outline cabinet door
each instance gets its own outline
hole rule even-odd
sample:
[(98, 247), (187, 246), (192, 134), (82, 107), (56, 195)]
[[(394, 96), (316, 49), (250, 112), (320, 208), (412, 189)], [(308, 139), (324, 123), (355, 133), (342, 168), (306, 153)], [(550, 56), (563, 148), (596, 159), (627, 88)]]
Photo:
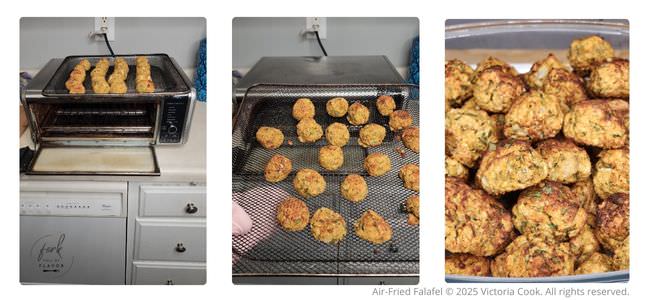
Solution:
[(206, 213), (206, 191), (204, 186), (147, 186), (145, 185), (140, 188), (139, 216), (144, 217), (205, 217)]
[(134, 267), (133, 284), (152, 285), (194, 285), (205, 284), (206, 280), (206, 273), (205, 264), (190, 264), (168, 263), (135, 262)]

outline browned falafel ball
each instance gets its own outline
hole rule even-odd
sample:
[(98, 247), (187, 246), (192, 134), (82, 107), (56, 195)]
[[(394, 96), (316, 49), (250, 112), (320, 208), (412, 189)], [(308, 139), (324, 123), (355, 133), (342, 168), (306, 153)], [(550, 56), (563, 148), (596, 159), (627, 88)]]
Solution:
[(389, 116), (396, 108), (396, 104), (393, 97), (389, 95), (382, 95), (377, 98), (376, 103), (377, 108), (379, 112), (382, 116)]
[(344, 161), (344, 154), (342, 148), (338, 146), (331, 145), (327, 145), (320, 148), (319, 153), (319, 164), (325, 169), (331, 171), (337, 170), (343, 165)]
[(367, 197), (368, 193), (368, 187), (366, 182), (364, 178), (357, 174), (348, 174), (342, 182), (340, 188), (342, 196), (346, 199), (353, 202), (359, 202), (363, 200)]
[(308, 207), (303, 201), (294, 197), (289, 196), (288, 198), (283, 201), (279, 204), (276, 217), (281, 227), (288, 231), (300, 231), (304, 229), (309, 221), (310, 216)]
[(292, 162), (286, 157), (277, 153), (276, 155), (272, 156), (265, 168), (264, 174), (265, 178), (268, 182), (278, 182), (284, 180), (288, 176), (292, 169)]
[(576, 145), (573, 141), (566, 139), (549, 139), (539, 143), (536, 149), (546, 161), (548, 168), (548, 180), (555, 181), (567, 184), (576, 182), (588, 179), (591, 174), (591, 164), (589, 156), (586, 150)]
[(585, 274), (600, 273), (609, 272), (614, 270), (612, 258), (604, 254), (596, 252), (592, 254), (589, 258), (580, 264), (576, 269), (575, 273), (576, 275)]
[(625, 193), (618, 193), (609, 197), (599, 204), (597, 211), (597, 215), (596, 236), (604, 248), (614, 253), (619, 248), (624, 247), (629, 235), (629, 195)]
[(447, 156), (445, 158), (445, 174), (446, 176), (459, 178), (466, 181), (469, 175), (469, 171), (467, 167), (466, 167), (456, 160)]
[(367, 123), (369, 119), (370, 112), (368, 108), (359, 102), (355, 102), (349, 106), (348, 111), (347, 120), (353, 125), (363, 125)]
[(583, 229), (578, 235), (574, 237), (569, 241), (571, 249), (574, 254), (576, 258), (576, 263), (581, 263), (588, 259), (593, 253), (600, 251), (600, 245), (591, 226), (587, 225)]
[(314, 142), (318, 140), (322, 137), (323, 133), (323, 129), (314, 119), (310, 118), (304, 118), (298, 122), (297, 127), (298, 140), (303, 143), (310, 143)]
[(629, 98), (629, 61), (626, 59), (615, 59), (600, 64), (593, 69), (590, 75), (588, 83), (588, 88), (593, 95), (597, 97), (608, 98)]
[(336, 97), (331, 99), (326, 103), (326, 110), (329, 115), (333, 117), (343, 117), (347, 113), (349, 106), (348, 101), (344, 98), (340, 97)]
[(491, 265), (491, 272), (494, 277), (542, 277), (572, 275), (574, 271), (575, 263), (575, 259), (571, 251), (568, 243), (559, 243), (555, 241), (533, 236), (521, 235), (506, 247), (505, 252), (494, 258)]
[(445, 274), (450, 274), (470, 276), (490, 276), (490, 258), (463, 253), (458, 254), (452, 254), (445, 257)]
[(610, 43), (599, 36), (593, 35), (573, 40), (571, 43), (568, 56), (569, 61), (574, 70), (580, 74), (584, 75), (588, 74), (592, 67), (598, 64), (608, 60), (614, 57), (614, 50)]
[(415, 126), (409, 126), (403, 130), (401, 135), (401, 139), (405, 147), (413, 151), (414, 152), (419, 153), (419, 128)]
[(411, 115), (407, 111), (403, 110), (395, 110), (390, 114), (389, 121), (389, 126), (392, 131), (396, 131), (401, 130), (409, 126), (413, 123), (413, 119)]
[(326, 207), (321, 207), (315, 211), (310, 221), (310, 225), (312, 234), (315, 239), (328, 244), (335, 244), (343, 240), (347, 232), (347, 227), (344, 218), (338, 213)]
[(282, 144), (284, 140), (284, 135), (279, 129), (271, 127), (263, 126), (257, 130), (256, 135), (257, 140), (264, 148), (269, 149), (274, 149), (279, 148)]
[(419, 191), (419, 166), (412, 164), (406, 164), (400, 169), (399, 173), (399, 177), (403, 180), (405, 188), (415, 191)]
[(587, 218), (587, 222), (590, 226), (594, 227), (596, 223), (597, 196), (594, 187), (592, 177), (579, 181), (573, 184), (571, 187), (572, 190), (576, 196), (576, 201), (584, 208), (588, 215)]
[(539, 153), (531, 147), (529, 143), (521, 141), (506, 141), (494, 151), (487, 152), (483, 157), (476, 175), (477, 180), (479, 184), (484, 190), (493, 195), (499, 195), (509, 192), (524, 189), (528, 187), (536, 185), (546, 178), (548, 174), (548, 168), (545, 161)]
[(496, 125), (494, 120), (490, 118), (486, 112), (477, 110), (467, 109), (452, 109), (446, 114), (445, 121), (445, 147), (447, 155), (468, 167), (473, 167), (483, 152), (487, 150), (490, 144), (495, 144), (498, 142), (496, 134)]
[(407, 220), (408, 225), (415, 225), (419, 224), (420, 215), (419, 212), (420, 202), (419, 195), (411, 195), (406, 199), (405, 204), (406, 211), (409, 213)]
[(374, 123), (370, 123), (362, 127), (359, 132), (358, 144), (365, 148), (377, 146), (381, 145), (386, 135), (386, 129), (382, 126)]
[(474, 70), (468, 65), (462, 61), (455, 59), (453, 59), (446, 62), (445, 67), (445, 100), (452, 106), (456, 107), (460, 105), (472, 95), (472, 85), (471, 80)]
[(534, 90), (523, 94), (515, 100), (510, 109), (505, 116), (504, 134), (507, 138), (532, 141), (536, 141), (556, 136), (562, 129), (564, 115), (559, 102), (554, 96), (547, 95), (536, 90)]
[(588, 96), (582, 78), (567, 70), (563, 69), (552, 69), (544, 80), (541, 90), (546, 94), (554, 96), (558, 99), (564, 113), (567, 113), (576, 103), (587, 100)]
[(521, 80), (506, 71), (501, 67), (496, 67), (488, 68), (477, 75), (476, 82), (473, 87), (473, 96), (476, 104), (484, 110), (494, 113), (504, 113), (508, 111), (515, 99), (525, 92), (525, 87)]
[(542, 89), (543, 83), (551, 70), (556, 69), (565, 69), (564, 65), (560, 61), (553, 53), (549, 53), (545, 58), (534, 63), (531, 67), (530, 71), (524, 75), (525, 80), (529, 87), (536, 89)]
[(476, 68), (474, 71), (472, 78), (472, 83), (475, 83), (479, 74), (485, 70), (491, 68), (496, 67), (500, 68), (507, 73), (515, 77), (519, 75), (516, 69), (506, 62), (502, 60), (492, 56), (488, 56), (488, 57), (484, 59), (478, 63)]
[(390, 159), (386, 154), (380, 153), (371, 153), (365, 158), (364, 163), (364, 168), (370, 176), (381, 176), (387, 173), (391, 168), (391, 163)]
[(315, 107), (312, 101), (308, 98), (300, 98), (296, 100), (293, 106), (292, 115), (295, 119), (299, 121), (305, 118), (314, 118), (315, 114)]
[(355, 232), (358, 237), (374, 244), (381, 244), (391, 240), (393, 232), (391, 226), (386, 220), (373, 210), (368, 210), (359, 218), (355, 224)]
[(327, 127), (325, 131), (326, 141), (331, 145), (342, 147), (346, 145), (349, 141), (350, 135), (349, 131), (346, 125), (338, 122), (334, 122)]
[(573, 109), (564, 116), (563, 131), (565, 136), (572, 139), (579, 144), (593, 146), (608, 149), (613, 149), (623, 147), (626, 143), (628, 137), (628, 133), (624, 118), (605, 100), (591, 100), (580, 102), (574, 105)]
[(306, 198), (318, 196), (325, 191), (326, 183), (323, 177), (316, 171), (312, 169), (300, 169), (296, 174), (294, 178), (293, 183), (294, 187), (298, 193), (302, 196)]
[(594, 187), (597, 194), (601, 199), (606, 199), (616, 193), (629, 193), (629, 150), (623, 147), (622, 149), (606, 150), (599, 153), (599, 159), (596, 164), (593, 179)]

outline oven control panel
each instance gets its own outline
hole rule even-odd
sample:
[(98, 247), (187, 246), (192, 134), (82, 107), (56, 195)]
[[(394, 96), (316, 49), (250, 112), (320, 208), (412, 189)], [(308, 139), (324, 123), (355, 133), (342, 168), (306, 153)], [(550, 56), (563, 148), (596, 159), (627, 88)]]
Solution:
[(115, 199), (108, 199), (104, 198), (100, 200), (91, 198), (87, 199), (57, 199), (56, 197), (50, 198), (37, 198), (25, 197), (25, 195), (21, 195), (20, 210), (20, 215), (39, 215), (62, 216), (120, 216), (122, 213), (122, 200), (117, 198)]
[(164, 101), (162, 116), (159, 135), (159, 143), (180, 143), (182, 139), (182, 135), (184, 131), (185, 122), (189, 100), (185, 97), (178, 97), (174, 98), (169, 98)]

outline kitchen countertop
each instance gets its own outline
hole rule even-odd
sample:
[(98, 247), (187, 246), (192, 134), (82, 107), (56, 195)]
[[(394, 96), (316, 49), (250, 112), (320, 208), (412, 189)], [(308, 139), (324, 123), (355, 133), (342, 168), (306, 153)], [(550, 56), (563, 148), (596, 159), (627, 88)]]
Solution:
[[(160, 176), (114, 176), (92, 175), (21, 175), (21, 180), (46, 180), (111, 181), (128, 181), (151, 182), (185, 182), (206, 183), (206, 103), (197, 101), (193, 115), (193, 119), (191, 124), (189, 138), (186, 144), (178, 146), (170, 145), (158, 145), (154, 146), (161, 174)], [(32, 144), (30, 137), (31, 134), (29, 128), (21, 135), (21, 147)]]

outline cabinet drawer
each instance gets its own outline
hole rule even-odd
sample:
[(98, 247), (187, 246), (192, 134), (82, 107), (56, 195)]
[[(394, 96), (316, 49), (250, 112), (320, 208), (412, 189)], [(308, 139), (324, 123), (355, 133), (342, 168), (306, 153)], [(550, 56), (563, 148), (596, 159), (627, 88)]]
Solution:
[(140, 188), (139, 215), (149, 217), (205, 217), (206, 213), (206, 192), (204, 186), (143, 186)]
[(194, 285), (205, 284), (206, 280), (206, 271), (205, 264), (160, 263), (140, 262), (134, 262), (134, 273), (133, 284), (150, 285), (162, 284), (187, 285)]
[(151, 260), (204, 262), (206, 258), (206, 228), (204, 219), (188, 220), (177, 221), (161, 219), (146, 219), (142, 220), (136, 220), (136, 225), (135, 260)]

